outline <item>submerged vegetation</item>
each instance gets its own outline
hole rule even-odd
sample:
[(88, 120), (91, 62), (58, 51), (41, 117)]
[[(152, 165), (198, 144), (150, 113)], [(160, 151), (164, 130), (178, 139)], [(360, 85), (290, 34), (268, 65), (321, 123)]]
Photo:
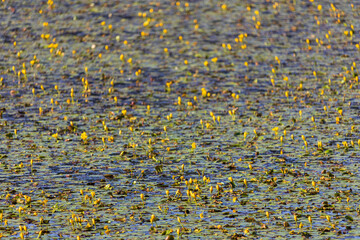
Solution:
[(0, 32), (0, 237), (18, 239), (145, 239), (228, 239), (354, 238), (360, 236), (359, 154), (360, 150), (359, 117), (360, 102), (358, 77), (359, 51), (359, 17), (360, 5), (358, 1), (276, 0), (242, 1), (89, 1), (38, 1), (2, 0), (0, 4), (1, 27)]

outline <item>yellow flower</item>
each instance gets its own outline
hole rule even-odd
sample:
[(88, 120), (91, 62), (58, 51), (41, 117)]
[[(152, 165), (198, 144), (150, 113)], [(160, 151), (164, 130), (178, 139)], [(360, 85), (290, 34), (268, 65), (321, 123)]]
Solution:
[(81, 135), (81, 139), (85, 142), (88, 137), (87, 133), (85, 132), (84, 131)]
[(279, 127), (275, 127), (271, 130), (274, 131), (275, 135), (277, 135), (279, 130)]

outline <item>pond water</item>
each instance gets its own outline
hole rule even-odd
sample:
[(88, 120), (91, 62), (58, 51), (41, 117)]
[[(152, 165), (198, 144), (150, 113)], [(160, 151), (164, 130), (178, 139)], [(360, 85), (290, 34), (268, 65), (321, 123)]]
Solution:
[(359, 236), (359, 151), (360, 147), (359, 124), (359, 16), (360, 4), (355, 1), (222, 1), (92, 1), (11, 1), (5, 0), (0, 3), (0, 184), (0, 236), (6, 238), (29, 239), (169, 239), (226, 239), (355, 238)]

